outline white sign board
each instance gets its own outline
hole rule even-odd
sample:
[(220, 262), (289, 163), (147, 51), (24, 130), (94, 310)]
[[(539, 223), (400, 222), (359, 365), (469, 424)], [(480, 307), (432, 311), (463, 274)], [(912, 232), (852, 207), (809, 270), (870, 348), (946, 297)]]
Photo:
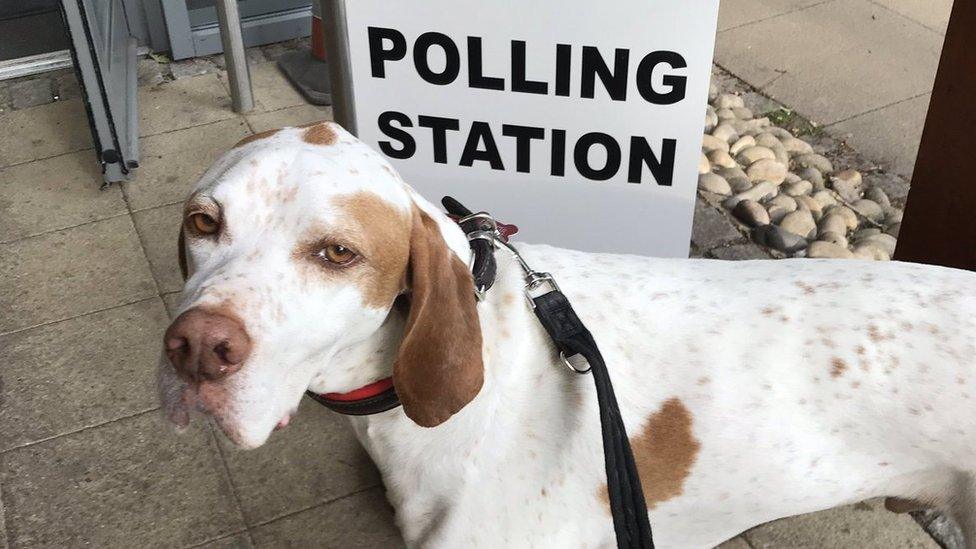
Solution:
[(406, 180), (436, 204), (444, 194), (454, 196), (471, 209), (491, 212), (497, 219), (520, 226), (519, 240), (586, 250), (686, 257), (688, 251), (719, 0), (615, 0), (610, 2), (569, 0), (422, 0), (406, 2), (383, 0), (348, 0), (344, 3), (353, 119), (359, 138), (387, 155)]

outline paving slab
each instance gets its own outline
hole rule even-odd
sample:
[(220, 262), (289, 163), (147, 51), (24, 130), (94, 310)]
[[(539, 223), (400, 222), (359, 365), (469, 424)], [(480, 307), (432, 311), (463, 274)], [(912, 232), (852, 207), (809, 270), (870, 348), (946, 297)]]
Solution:
[(703, 250), (731, 243), (743, 237), (728, 218), (716, 209), (700, 200), (696, 200), (695, 205), (692, 233), (692, 242)]
[(100, 168), (91, 151), (81, 151), (26, 163), (0, 169), (0, 243), (52, 230), (60, 229), (124, 214), (127, 210), (120, 190), (116, 185), (101, 191), (102, 177)]
[(944, 36), (948, 22), (953, 0), (872, 0), (877, 4), (890, 9), (905, 17), (917, 22)]
[(716, 549), (752, 549), (748, 542), (744, 538), (740, 536), (731, 539), (719, 545)]
[(249, 114), (245, 116), (255, 133), (288, 126), (296, 126), (324, 120), (334, 120), (331, 107), (326, 107), (304, 104), (269, 112)]
[(754, 549), (770, 549), (786, 547), (798, 549), (818, 549), (826, 547), (854, 547), (866, 549), (913, 548), (936, 549), (940, 548), (909, 515), (892, 513), (885, 510), (880, 500), (876, 500), (771, 522), (751, 530), (744, 535)]
[(257, 548), (299, 547), (316, 547), (342, 549), (353, 547), (395, 549), (405, 546), (393, 521), (393, 511), (384, 497), (382, 488), (373, 488), (366, 491), (280, 519), (251, 530)]
[(823, 124), (830, 124), (931, 91), (943, 40), (938, 34), (885, 8), (864, 0), (836, 0), (718, 33), (715, 59), (723, 67), (814, 121)]
[(12, 546), (170, 547), (198, 543), (243, 529), (243, 523), (208, 424), (199, 422), (182, 434), (176, 434), (158, 412), (151, 412), (91, 429), (0, 454), (0, 477), (7, 514), (7, 528)]
[(722, 31), (789, 13), (829, 0), (721, 0), (718, 22), (718, 30)]
[(182, 215), (183, 204), (172, 204), (147, 210), (138, 211), (133, 214), (133, 219), (151, 268), (152, 274), (159, 286), (160, 292), (166, 293), (183, 290), (183, 282), (178, 261), (178, 238)]
[(196, 546), (201, 549), (251, 549), (253, 546), (247, 533), (240, 533), (234, 535), (222, 538)]
[(250, 71), (256, 111), (273, 111), (288, 107), (307, 104), (305, 100), (281, 72), (276, 63), (264, 63), (251, 67)]
[(54, 95), (51, 79), (43, 76), (38, 78), (26, 79), (13, 82), (9, 85), (9, 91), (14, 109), (23, 109), (45, 104), (50, 103)]
[(146, 136), (210, 123), (230, 118), (234, 118), (238, 115), (232, 111), (229, 93), (216, 73), (210, 73), (167, 82), (155, 86), (139, 88), (138, 96), (140, 116), (139, 126), (140, 136)]
[(5, 514), (4, 505), (2, 497), (3, 491), (2, 481), (0, 481), (0, 549), (8, 549), (9, 546), (7, 538), (7, 532), (5, 520)]
[(175, 314), (181, 302), (182, 292), (179, 291), (162, 294), (162, 298), (170, 318), (175, 318), (176, 314)]
[[(0, 167), (58, 155), (79, 150), (93, 148), (92, 140), (84, 107), (80, 99), (56, 102), (32, 108), (7, 112), (0, 116)], [(93, 152), (91, 162), (95, 162)]]
[(374, 465), (353, 435), (347, 419), (306, 398), (302, 402), (299, 412), (286, 429), (273, 433), (267, 444), (257, 449), (245, 451), (238, 450), (223, 437), (219, 437), (225, 459), (239, 496), (248, 525), (257, 525), (287, 514), (314, 506), (380, 484), (380, 476)]
[(0, 337), (0, 439), (0, 452), (19, 446), (97, 425), (158, 407), (155, 366), (160, 355), (162, 335), (169, 321), (160, 298), (151, 298), (141, 302)]
[(911, 180), (931, 95), (925, 95), (855, 117), (828, 127), (829, 132), (842, 137), (853, 147), (866, 156), (880, 162), (890, 170)]
[(0, 334), (145, 299), (156, 294), (156, 288), (132, 222), (128, 216), (121, 216), (0, 245), (0, 312)]
[(770, 255), (759, 246), (751, 242), (741, 244), (735, 244), (710, 250), (710, 255), (716, 259), (723, 260), (747, 260), (770, 259)]
[(146, 137), (140, 140), (141, 160), (133, 181), (123, 184), (130, 207), (135, 211), (183, 201), (203, 174), (217, 158), (250, 133), (247, 123), (239, 116), (213, 123)]

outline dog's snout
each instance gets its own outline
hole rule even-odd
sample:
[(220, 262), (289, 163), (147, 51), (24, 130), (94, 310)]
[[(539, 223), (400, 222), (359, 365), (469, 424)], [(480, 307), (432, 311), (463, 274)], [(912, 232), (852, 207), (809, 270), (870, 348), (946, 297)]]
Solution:
[(220, 379), (239, 370), (251, 351), (250, 339), (242, 322), (232, 316), (201, 308), (194, 308), (184, 312), (169, 326), (164, 337), (165, 350), (170, 362), (181, 377), (193, 381), (208, 381)]

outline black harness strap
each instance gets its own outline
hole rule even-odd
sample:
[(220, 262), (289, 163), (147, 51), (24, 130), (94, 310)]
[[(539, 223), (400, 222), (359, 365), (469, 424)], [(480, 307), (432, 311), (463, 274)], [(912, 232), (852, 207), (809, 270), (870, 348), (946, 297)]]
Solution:
[(560, 290), (554, 290), (533, 299), (536, 315), (565, 358), (581, 354), (588, 362), (596, 387), (601, 423), (608, 493), (618, 548), (637, 549), (653, 549), (654, 545), (646, 504), (639, 476), (605, 362), (592, 335), (579, 319), (565, 295)]
[[(595, 382), (600, 415), (609, 500), (618, 549), (654, 549), (646, 504), (639, 475), (605, 362), (592, 335), (579, 318), (566, 297), (548, 274), (535, 272), (528, 268), (515, 249), (510, 247), (526, 271), (527, 289), (531, 290), (543, 283), (550, 283), (553, 290), (532, 298), (535, 314), (557, 347), (563, 360), (579, 355), (586, 359)], [(473, 232), (489, 230), (480, 219), (475, 218), (461, 225), (468, 237), (475, 256), (473, 269), (476, 285), (480, 284), (478, 273), (490, 270), (493, 280), (495, 272), (494, 247), (493, 241), (469, 238)], [(473, 217), (471, 211), (451, 197), (444, 197), (441, 202), (449, 213), (468, 220)], [(479, 256), (486, 256), (486, 262), (479, 262)], [(489, 247), (484, 250), (479, 246), (483, 243)]]

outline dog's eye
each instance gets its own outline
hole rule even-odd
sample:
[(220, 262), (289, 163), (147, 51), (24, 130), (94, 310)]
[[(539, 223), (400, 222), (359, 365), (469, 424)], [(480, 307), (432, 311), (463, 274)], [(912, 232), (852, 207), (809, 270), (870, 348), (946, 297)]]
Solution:
[(354, 260), (357, 256), (355, 252), (341, 245), (333, 244), (334, 245), (329, 245), (319, 251), (317, 255), (328, 262), (338, 265), (345, 265)]
[(198, 213), (200, 212), (189, 215), (188, 220), (188, 224), (191, 229), (202, 235), (211, 235), (216, 233), (219, 228), (219, 223), (211, 216), (205, 213)]

